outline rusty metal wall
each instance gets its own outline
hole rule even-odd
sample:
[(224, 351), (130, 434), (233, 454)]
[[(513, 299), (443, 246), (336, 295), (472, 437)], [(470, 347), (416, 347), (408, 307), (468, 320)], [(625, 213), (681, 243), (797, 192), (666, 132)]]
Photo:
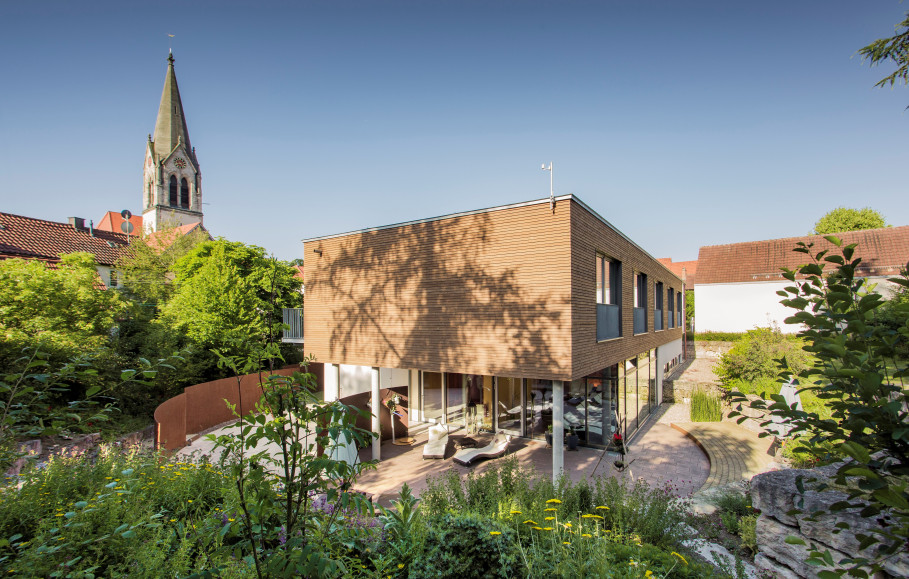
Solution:
[[(157, 425), (156, 447), (168, 450), (176, 450), (186, 445), (187, 434), (196, 434), (236, 418), (228, 406), (229, 402), (241, 415), (250, 412), (261, 398), (260, 373), (255, 373), (238, 377), (221, 379), (184, 388), (184, 393), (170, 399), (159, 405), (154, 414)], [(323, 375), (323, 365), (319, 363), (312, 363), (308, 370), (316, 376), (319, 389), (324, 388)], [(295, 365), (275, 371), (276, 375), (289, 376), (300, 369)], [(262, 380), (268, 374), (263, 371)]]
[(153, 414), (157, 427), (155, 448), (169, 450), (176, 450), (186, 445), (186, 394), (179, 394), (158, 406)]

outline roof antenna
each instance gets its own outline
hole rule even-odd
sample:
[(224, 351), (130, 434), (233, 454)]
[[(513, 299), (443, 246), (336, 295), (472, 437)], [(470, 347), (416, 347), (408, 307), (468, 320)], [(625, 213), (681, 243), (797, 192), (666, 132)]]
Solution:
[(545, 164), (540, 165), (542, 170), (550, 172), (550, 209), (554, 214), (555, 208), (554, 194), (553, 187), (553, 174), (552, 176), (553, 165), (551, 161), (548, 168)]

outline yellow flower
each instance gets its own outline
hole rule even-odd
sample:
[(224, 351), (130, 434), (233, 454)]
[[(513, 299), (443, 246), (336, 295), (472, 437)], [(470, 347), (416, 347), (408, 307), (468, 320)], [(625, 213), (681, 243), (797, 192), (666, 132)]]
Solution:
[(522, 512), (517, 510), (513, 510), (509, 513), (512, 515), (518, 515), (522, 514)]
[(563, 525), (567, 528), (571, 528), (572, 526), (573, 525), (569, 522), (567, 523), (566, 523)]
[(550, 499), (545, 502), (548, 504), (561, 504), (561, 500), (557, 499)]
[(554, 529), (551, 527), (544, 527), (543, 530), (546, 531), (551, 531)]
[(549, 516), (551, 517), (545, 517), (545, 519), (543, 520), (550, 521), (555, 520), (555, 517)]
[(525, 521), (524, 520), (524, 524), (535, 525), (539, 524), (529, 519)]
[(533, 526), (535, 527), (531, 527), (535, 530), (543, 530), (542, 528), (538, 526)]
[(653, 573), (651, 570), (646, 570), (645, 575), (645, 577), (649, 578), (650, 577), (654, 574)]
[(233, 518), (228, 518), (228, 521), (231, 522), (235, 522), (235, 519)]
[(489, 535), (496, 536), (501, 535), (501, 532), (496, 531), (492, 531), (488, 533), (491, 534)]
[(176, 518), (172, 518), (171, 517), (170, 522), (176, 522), (177, 520)]
[(403, 564), (398, 564), (397, 568), (400, 569), (402, 569), (406, 566)]
[(544, 512), (557, 512), (557, 509), (555, 508), (548, 508), (544, 509)]
[(670, 554), (678, 558), (683, 564), (688, 565), (687, 561), (686, 560), (683, 556), (678, 553), (674, 551)]
[(582, 533), (582, 537), (587, 538), (592, 538), (592, 535), (587, 533), (583, 534)]
[(572, 543), (565, 541), (567, 542), (563, 542), (564, 545), (569, 545)]
[(189, 503), (191, 503), (194, 501), (190, 499), (191, 500), (186, 501)]
[(607, 506), (597, 506), (596, 509), (599, 510), (609, 510), (609, 507)]

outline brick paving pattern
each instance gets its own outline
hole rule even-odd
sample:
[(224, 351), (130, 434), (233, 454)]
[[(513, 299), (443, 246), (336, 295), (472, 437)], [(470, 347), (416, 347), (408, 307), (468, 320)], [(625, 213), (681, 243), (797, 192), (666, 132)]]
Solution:
[(755, 475), (770, 469), (774, 460), (769, 452), (772, 441), (770, 437), (760, 438), (754, 433), (730, 422), (696, 423), (673, 423), (673, 428), (690, 436), (697, 442), (708, 456), (710, 461), (709, 474), (703, 486), (703, 490), (743, 480), (749, 480)]

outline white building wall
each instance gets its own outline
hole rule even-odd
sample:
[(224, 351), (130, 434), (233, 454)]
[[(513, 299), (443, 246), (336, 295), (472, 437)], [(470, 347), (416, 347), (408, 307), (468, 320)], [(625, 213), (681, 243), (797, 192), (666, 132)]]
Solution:
[(657, 347), (656, 356), (657, 401), (662, 404), (663, 398), (663, 390), (664, 366), (670, 361), (682, 355), (683, 351), (683, 340), (679, 339)]
[(354, 365), (339, 364), (339, 390), (340, 398), (344, 398), (356, 394), (367, 393), (371, 391), (371, 367)]
[[(729, 332), (743, 332), (759, 327), (766, 327), (775, 324), (785, 333), (797, 333), (801, 328), (802, 324), (787, 324), (783, 321), (796, 312), (780, 303), (784, 298), (776, 293), (793, 283), (783, 280), (777, 281), (719, 284), (695, 284), (695, 331), (700, 332), (714, 331)], [(894, 286), (883, 277), (868, 278), (868, 284), (876, 284), (875, 290), (888, 298), (892, 293)]]

